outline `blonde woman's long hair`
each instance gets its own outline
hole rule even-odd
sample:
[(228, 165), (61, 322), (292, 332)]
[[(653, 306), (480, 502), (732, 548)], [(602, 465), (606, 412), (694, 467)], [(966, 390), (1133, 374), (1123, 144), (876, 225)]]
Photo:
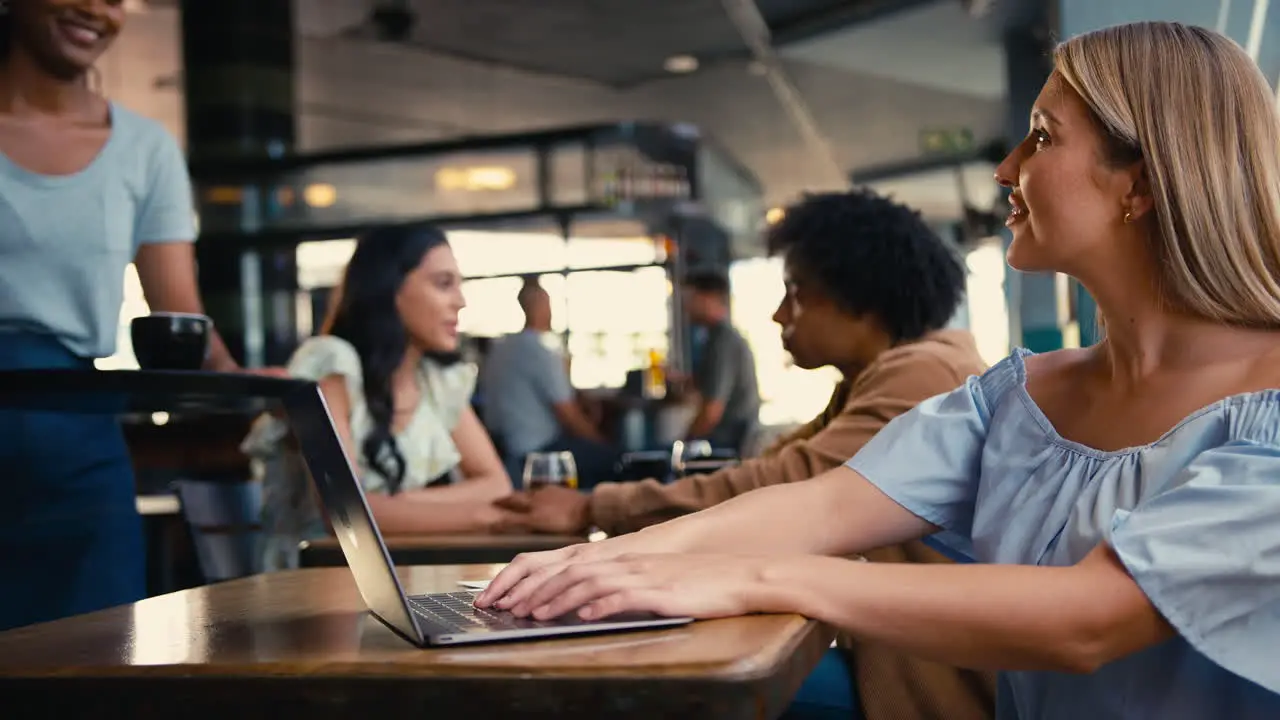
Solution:
[(1220, 323), (1257, 328), (1280, 328), (1280, 118), (1268, 83), (1248, 54), (1229, 38), (1206, 29), (1169, 22), (1145, 22), (1112, 27), (1081, 35), (1059, 45), (1054, 56), (1057, 72), (1082, 97), (1107, 137), (1104, 147), (1107, 161), (1117, 166), (1143, 160), (1154, 204), (1153, 248), (1163, 300), (1179, 310)]

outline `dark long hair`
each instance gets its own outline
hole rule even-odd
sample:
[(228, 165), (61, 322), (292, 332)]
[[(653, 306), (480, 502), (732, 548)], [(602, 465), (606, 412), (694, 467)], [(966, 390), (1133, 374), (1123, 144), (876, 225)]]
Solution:
[(361, 236), (346, 268), (333, 305), (322, 330), (323, 334), (339, 337), (354, 346), (362, 364), (364, 395), (374, 427), (362, 444), (361, 450), (369, 468), (384, 478), (392, 495), (400, 490), (406, 470), (405, 461), (392, 432), (395, 405), (392, 389), (392, 375), (403, 361), (410, 340), (396, 307), (396, 297), (407, 275), (415, 269), (430, 250), (448, 243), (445, 235), (437, 228), (424, 224), (384, 226)]

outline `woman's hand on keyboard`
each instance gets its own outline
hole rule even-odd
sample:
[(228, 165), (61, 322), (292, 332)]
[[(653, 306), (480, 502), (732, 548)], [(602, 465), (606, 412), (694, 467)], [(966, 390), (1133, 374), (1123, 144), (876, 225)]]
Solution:
[(486, 589), (476, 597), (476, 607), (508, 610), (527, 597), (549, 579), (570, 565), (608, 560), (626, 554), (671, 552), (664, 539), (642, 531), (597, 542), (577, 544), (554, 550), (520, 554), (492, 580)]
[(517, 617), (546, 621), (568, 615), (576, 615), (583, 620), (592, 621), (623, 613), (648, 612), (670, 617), (685, 616), (703, 619), (734, 616), (761, 611), (776, 611), (782, 609), (771, 604), (777, 594), (769, 589), (767, 566), (778, 559), (766, 557), (689, 554), (650, 555), (626, 553), (609, 559), (578, 560), (543, 567), (517, 585), (515, 592), (499, 602), (498, 608), (510, 610)]

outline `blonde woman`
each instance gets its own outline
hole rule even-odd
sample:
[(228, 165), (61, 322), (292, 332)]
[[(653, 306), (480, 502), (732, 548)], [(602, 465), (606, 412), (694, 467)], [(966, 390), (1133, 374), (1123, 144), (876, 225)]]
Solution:
[[(575, 611), (589, 618), (631, 609), (710, 617), (756, 612), (797, 612), (831, 623), (863, 639), (943, 662), (1002, 671), (997, 714), (1002, 718), (1280, 718), (1280, 390), (1280, 240), (1280, 127), (1267, 81), (1237, 44), (1208, 30), (1165, 22), (1113, 27), (1072, 39), (1056, 49), (1056, 69), (1036, 103), (1028, 136), (998, 168), (998, 180), (1012, 190), (1010, 265), (1020, 270), (1065, 272), (1079, 279), (1097, 299), (1108, 334), (1096, 347), (1037, 355), (1020, 351), (955, 392), (932, 399), (891, 423), (845, 466), (809, 482), (761, 489), (711, 509), (618, 539), (519, 558), (476, 601), (541, 618)], [(837, 557), (932, 534), (978, 563), (938, 567), (848, 562)]]

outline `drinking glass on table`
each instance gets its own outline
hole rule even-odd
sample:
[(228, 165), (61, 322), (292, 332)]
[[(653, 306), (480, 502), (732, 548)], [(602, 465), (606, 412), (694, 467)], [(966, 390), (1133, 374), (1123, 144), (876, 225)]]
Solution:
[(532, 491), (549, 486), (561, 486), (572, 489), (578, 489), (578, 475), (573, 453), (565, 451), (559, 452), (536, 452), (527, 455), (523, 472), (523, 485), (525, 489)]

